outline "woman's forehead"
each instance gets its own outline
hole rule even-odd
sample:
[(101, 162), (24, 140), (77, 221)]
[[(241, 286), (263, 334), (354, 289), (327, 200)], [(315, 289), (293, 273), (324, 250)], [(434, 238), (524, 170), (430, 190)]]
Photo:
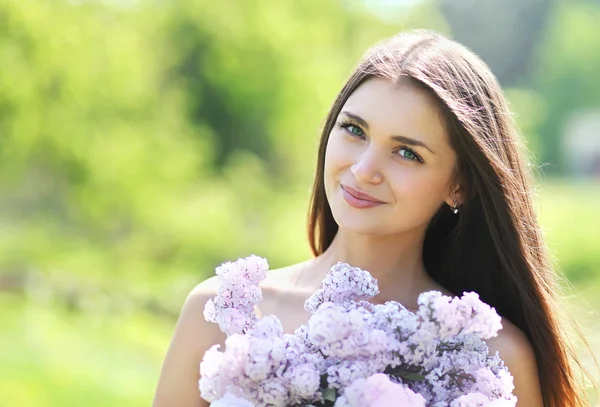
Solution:
[(432, 144), (448, 144), (448, 138), (441, 113), (435, 99), (424, 90), (415, 85), (407, 79), (396, 82), (380, 78), (372, 78), (360, 85), (350, 96), (342, 108), (342, 112), (349, 112), (360, 117), (367, 122), (370, 131), (383, 134), (396, 135), (402, 135), (410, 137), (426, 138)]

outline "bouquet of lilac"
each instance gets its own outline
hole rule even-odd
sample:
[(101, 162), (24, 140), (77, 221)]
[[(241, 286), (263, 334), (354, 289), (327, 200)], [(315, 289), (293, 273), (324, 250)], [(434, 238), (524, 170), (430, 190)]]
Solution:
[(305, 308), (312, 314), (307, 324), (300, 327), (292, 334), (284, 333), (280, 321), (274, 316), (255, 317), (254, 308), (263, 298), (258, 285), (265, 277), (268, 269), (267, 261), (254, 255), (231, 263), (225, 263), (216, 270), (220, 283), (218, 295), (206, 303), (205, 319), (218, 324), (227, 337), (224, 352), (216, 345), (207, 351), (200, 366), (201, 378), (199, 382), (201, 396), (215, 407), (286, 406), (384, 407), (391, 406), (418, 407), (499, 407), (516, 406), (516, 397), (512, 395), (513, 379), (498, 355), (490, 356), (484, 340), (496, 336), (501, 327), (501, 320), (494, 309), (482, 302), (475, 293), (465, 293), (461, 298), (444, 296), (435, 290), (420, 295), (418, 312), (412, 313), (396, 302), (375, 305), (367, 301), (379, 293), (377, 282), (368, 272), (342, 263), (336, 264), (325, 277), (322, 287), (306, 301)]

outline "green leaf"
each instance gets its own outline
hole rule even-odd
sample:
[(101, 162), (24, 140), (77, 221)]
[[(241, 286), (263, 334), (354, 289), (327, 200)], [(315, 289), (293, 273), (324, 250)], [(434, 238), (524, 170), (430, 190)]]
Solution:
[(337, 396), (336, 393), (335, 389), (330, 388), (326, 388), (323, 392), (323, 396), (325, 400), (330, 401), (335, 401)]
[(425, 376), (419, 373), (404, 373), (400, 376), (404, 379), (411, 381), (421, 381), (425, 379)]

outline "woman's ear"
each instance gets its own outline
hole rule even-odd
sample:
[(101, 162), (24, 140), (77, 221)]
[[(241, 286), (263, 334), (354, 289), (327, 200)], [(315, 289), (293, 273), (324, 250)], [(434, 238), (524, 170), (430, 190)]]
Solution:
[(453, 208), (455, 205), (460, 206), (464, 203), (465, 198), (463, 189), (457, 184), (451, 189), (445, 201), (447, 205)]

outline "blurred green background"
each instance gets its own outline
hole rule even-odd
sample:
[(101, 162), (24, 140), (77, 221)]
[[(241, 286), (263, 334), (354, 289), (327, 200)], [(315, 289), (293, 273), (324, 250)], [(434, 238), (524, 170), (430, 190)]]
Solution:
[[(579, 322), (592, 348), (600, 355), (600, 2), (596, 0), (374, 0), (280, 1), (254, 0), (201, 1), (183, 0), (1, 0), (0, 13), (0, 407), (150, 406), (163, 358), (184, 296), (222, 262), (254, 253), (268, 258), (272, 269), (308, 258), (309, 250), (305, 235), (306, 210), (314, 171), (319, 130), (330, 104), (363, 51), (372, 43), (408, 28), (431, 28), (448, 34), (472, 48), (491, 66), (505, 88), (539, 169), (539, 212), (560, 273), (573, 288), (565, 297), (565, 305)], [(590, 353), (583, 353), (586, 364), (591, 361)]]

